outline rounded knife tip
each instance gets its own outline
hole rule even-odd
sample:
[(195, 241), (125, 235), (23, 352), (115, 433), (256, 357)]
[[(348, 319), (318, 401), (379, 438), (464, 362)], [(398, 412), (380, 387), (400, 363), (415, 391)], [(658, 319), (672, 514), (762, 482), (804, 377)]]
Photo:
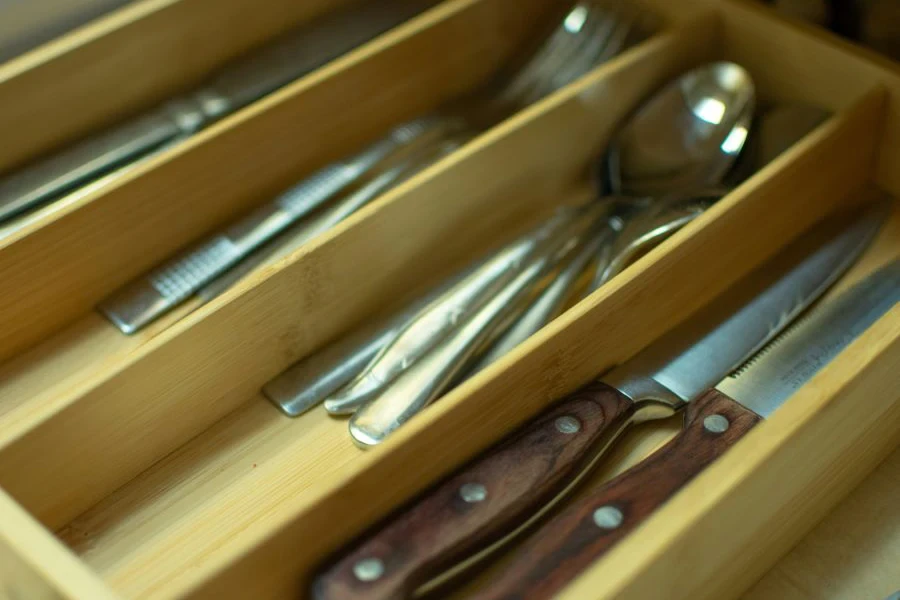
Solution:
[(329, 398), (324, 401), (323, 405), (325, 409), (329, 414), (337, 416), (344, 416), (353, 414), (356, 410), (360, 403), (358, 402), (347, 402), (346, 400), (333, 398)]
[(379, 444), (384, 440), (384, 436), (372, 433), (352, 421), (351, 421), (348, 426), (351, 437), (355, 445), (360, 448), (365, 450), (373, 447)]

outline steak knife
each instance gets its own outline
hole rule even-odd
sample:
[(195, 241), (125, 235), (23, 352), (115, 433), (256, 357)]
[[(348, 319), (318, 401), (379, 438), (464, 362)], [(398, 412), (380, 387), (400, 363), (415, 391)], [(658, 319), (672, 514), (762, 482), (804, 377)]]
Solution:
[[(889, 213), (889, 202), (878, 202), (851, 214), (839, 213), (821, 222), (696, 315), (608, 375), (582, 388), (371, 532), (366, 539), (325, 568), (313, 582), (316, 599), (358, 598), (375, 599), (404, 597), (429, 590), (489, 556), (528, 529), (572, 491), (607, 452), (614, 440), (632, 424), (669, 416), (684, 407), (688, 399), (696, 398), (760, 349), (839, 278), (869, 244)], [(729, 436), (751, 425), (749, 416), (732, 421)]]
[(900, 301), (900, 262), (898, 258), (842, 294), (812, 311), (772, 342), (741, 368), (689, 403), (685, 410), (683, 430), (657, 452), (581, 499), (538, 529), (516, 553), (514, 560), (498, 578), (476, 593), (474, 597), (494, 600), (520, 598), (539, 599), (551, 597), (636, 527), (650, 514), (745, 435), (756, 424), (769, 416), (848, 345)]

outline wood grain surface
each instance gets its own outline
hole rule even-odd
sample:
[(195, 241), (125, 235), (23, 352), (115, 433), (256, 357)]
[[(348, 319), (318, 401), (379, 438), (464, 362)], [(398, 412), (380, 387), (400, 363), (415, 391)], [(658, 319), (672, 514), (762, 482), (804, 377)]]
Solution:
[[(652, 8), (692, 16), (501, 125), (334, 231), (162, 332), (125, 344), (106, 344), (108, 332), (86, 318), (95, 299), (203, 232), (210, 231), (320, 164), (379, 132), (379, 127), (477, 85), (513, 50), (527, 18), (510, 28), (519, 0), (450, 0), (421, 18), (209, 130), (102, 193), (88, 195), (46, 221), (33, 223), (0, 242), (4, 289), (0, 354), (10, 356), (41, 341), (45, 344), (1, 371), (0, 483), (46, 528), (57, 531), (80, 557), (82, 568), (124, 597), (235, 598), (293, 598), (306, 589), (323, 556), (331, 554), (587, 381), (652, 342), (829, 210), (860, 199), (853, 192), (872, 179), (900, 195), (900, 78), (835, 43), (781, 22), (739, 0), (645, 0)], [(296, 360), (401, 299), (397, 295), (440, 277), (559, 199), (583, 177), (617, 125), (652, 90), (695, 63), (720, 58), (739, 60), (749, 69), (766, 101), (818, 101), (836, 116), (680, 232), (503, 359), (430, 407), (382, 447), (363, 454), (347, 439), (346, 424), (319, 411), (286, 420), (258, 392), (260, 385)], [(717, 461), (561, 593), (563, 598), (734, 598), (755, 582), (896, 445), (900, 419), (896, 366), (900, 357), (900, 312), (895, 310), (730, 452)], [(214, 1), (156, 0), (135, 3), (155, 14), (177, 4), (204, 7), (186, 27), (206, 22), (213, 37), (220, 31), (202, 16)], [(870, 254), (880, 259), (898, 251), (896, 232)], [(40, 147), (75, 133), (64, 127), (35, 137)], [(9, 143), (0, 151), (10, 162), (35, 150)], [(290, 10), (325, 11), (332, 3), (316, 0)], [(178, 79), (207, 59), (198, 56), (198, 63), (179, 65)], [(226, 0), (228, 9), (255, 10), (239, 0)], [(92, 118), (116, 116), (98, 104)], [(42, 549), (40, 542), (24, 537), (27, 548)], [(102, 82), (104, 72), (83, 74)]]
[(119, 600), (95, 574), (57, 539), (4, 492), (0, 489), (0, 600)]
[(900, 446), (827, 516), (821, 521), (785, 556), (744, 594), (743, 600), (855, 600), (859, 599), (886, 600), (892, 593), (900, 591), (900, 507)]

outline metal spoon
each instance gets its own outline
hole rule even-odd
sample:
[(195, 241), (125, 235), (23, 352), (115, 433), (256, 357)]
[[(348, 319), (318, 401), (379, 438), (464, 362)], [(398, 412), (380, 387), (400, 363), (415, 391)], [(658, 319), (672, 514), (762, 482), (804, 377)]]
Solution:
[(714, 202), (760, 170), (819, 126), (830, 116), (829, 112), (819, 107), (795, 104), (785, 104), (772, 107), (760, 112), (735, 165), (725, 179), (725, 185), (698, 188), (694, 193), (685, 196), (671, 195), (648, 203), (648, 208), (631, 214), (630, 218), (625, 220), (617, 216), (610, 220), (615, 227), (620, 220), (619, 233), (611, 250), (612, 258), (604, 269), (599, 269), (590, 292), (620, 272), (638, 257), (692, 221)]
[(689, 71), (658, 92), (635, 113), (613, 139), (608, 151), (605, 166), (607, 184), (611, 192), (619, 196), (641, 197), (677, 193), (689, 194), (698, 188), (719, 185), (737, 158), (747, 138), (755, 104), (755, 88), (749, 74), (742, 66), (727, 62), (716, 62)]
[[(602, 201), (611, 204), (614, 211), (607, 228), (599, 232), (594, 263), (596, 274), (586, 293), (589, 293), (623, 269), (638, 256), (657, 244), (691, 221), (713, 202), (727, 192), (728, 188), (717, 184), (740, 154), (748, 135), (732, 133), (748, 126), (754, 105), (754, 88), (749, 76), (740, 66), (730, 63), (714, 63), (690, 71), (669, 84), (642, 106), (618, 133), (605, 157), (600, 160), (598, 172), (618, 192), (640, 190), (649, 193), (644, 196), (602, 196), (605, 181), (597, 182)], [(532, 335), (556, 316), (552, 311), (540, 309), (560, 305), (582, 273), (566, 272), (537, 299), (524, 318), (500, 339), (489, 353), (480, 360), (479, 367), (486, 366)], [(663, 161), (657, 158), (655, 140), (649, 134), (654, 132), (670, 152), (691, 157), (689, 161), (665, 161), (681, 166), (666, 178), (659, 177)], [(697, 114), (696, 106), (705, 106), (722, 98), (736, 100), (724, 106), (716, 128)], [(726, 150), (712, 141), (732, 139)], [(686, 189), (680, 195), (667, 193), (670, 187)], [(681, 142), (684, 147), (680, 149), (671, 146), (672, 140)], [(722, 82), (724, 90), (716, 88), (716, 82)], [(590, 261), (585, 261), (584, 268), (590, 268)], [(693, 122), (699, 119), (703, 122), (698, 126)], [(715, 167), (706, 167), (704, 161)]]
[[(619, 133), (608, 154), (611, 163), (620, 171), (617, 181), (628, 181), (632, 189), (638, 188), (634, 174), (647, 177), (651, 185), (675, 185), (689, 181), (695, 186), (717, 184), (736, 158), (746, 139), (746, 131), (753, 108), (753, 85), (743, 68), (731, 63), (715, 63), (689, 72), (666, 87), (641, 108)], [(359, 445), (366, 446), (378, 443), (444, 390), (466, 361), (474, 360), (474, 349), (480, 340), (471, 329), (477, 324), (486, 331), (505, 315), (495, 310), (491, 320), (483, 318), (469, 320), (446, 341), (421, 347), (422, 353), (382, 376), (374, 377), (365, 375), (338, 392), (342, 406), (358, 411), (350, 421), (350, 434)], [(668, 161), (681, 167), (684, 172), (670, 171), (666, 179), (659, 177), (661, 160), (655, 160), (652, 142), (644, 132), (648, 130), (657, 131), (663, 141), (682, 139), (685, 147), (681, 150), (692, 158), (688, 161)], [(601, 204), (618, 209), (621, 218), (645, 209), (646, 199), (601, 198)], [(704, 106), (721, 98), (737, 105), (723, 104), (722, 113), (714, 125), (710, 114), (697, 115), (697, 106)], [(723, 150), (721, 141), (714, 147), (710, 141), (728, 139), (732, 130), (742, 127), (745, 134)], [(410, 382), (414, 382), (420, 391), (413, 393)], [(514, 292), (502, 289), (498, 297)], [(702, 157), (715, 167), (703, 165)], [(702, 120), (704, 125), (695, 125), (694, 120)], [(662, 232), (672, 229), (661, 225)]]

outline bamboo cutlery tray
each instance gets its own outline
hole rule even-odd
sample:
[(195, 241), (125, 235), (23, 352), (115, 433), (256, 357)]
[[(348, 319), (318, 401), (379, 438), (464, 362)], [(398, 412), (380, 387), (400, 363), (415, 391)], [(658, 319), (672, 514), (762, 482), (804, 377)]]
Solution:
[[(900, 196), (900, 70), (837, 41), (738, 0), (639, 1), (664, 19), (660, 32), (591, 73), (489, 130), (298, 251), (191, 313), (189, 307), (127, 338), (92, 309), (103, 297), (197, 238), (220, 227), (324, 164), (352, 152), (393, 126), (478, 87), (512, 56), (541, 21), (552, 0), (444, 0), (412, 20), (136, 167), (120, 178), (33, 215), (0, 238), (0, 550), (0, 578), (29, 598), (302, 598), (318, 563), (345, 543), (560, 398), (657, 339), (832, 209), (864, 199), (869, 184)], [(434, 404), (373, 451), (353, 447), (344, 422), (316, 409), (296, 419), (285, 418), (259, 393), (262, 385), (286, 367), (352, 328), (394, 307), (540, 219), (554, 206), (585, 192), (586, 172), (617, 126), (643, 98), (691, 66), (714, 59), (734, 60), (751, 71), (764, 101), (804, 102), (829, 108), (834, 116), (688, 226), (508, 355)], [(565, 598), (723, 598), (739, 596), (900, 442), (900, 308), (895, 307), (775, 414), (564, 591)], [(0, 68), (0, 171), (185, 88), (211, 68), (290, 27), (347, 3), (342, 1), (142, 0)], [(900, 209), (842, 285), (900, 254)], [(645, 429), (598, 477), (607, 476), (652, 448), (677, 426), (665, 423)]]

